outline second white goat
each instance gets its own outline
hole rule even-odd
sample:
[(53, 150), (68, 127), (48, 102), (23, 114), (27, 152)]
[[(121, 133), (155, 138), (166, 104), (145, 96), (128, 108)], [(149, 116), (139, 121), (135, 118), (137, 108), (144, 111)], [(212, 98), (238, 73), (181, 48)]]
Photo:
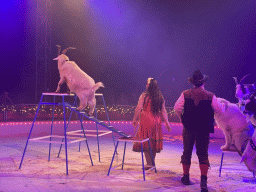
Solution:
[(223, 132), (225, 136), (225, 145), (220, 147), (223, 151), (234, 150), (232, 146), (233, 145), (235, 146), (241, 156), (246, 146), (248, 141), (251, 137), (251, 131), (252, 127), (251, 127), (249, 122), (247, 122), (246, 117), (240, 110), (238, 106), (237, 105), (226, 100), (222, 98), (217, 98), (219, 102), (224, 104), (225, 106), (225, 112), (221, 114), (215, 114), (215, 120), (217, 124), (221, 129)]

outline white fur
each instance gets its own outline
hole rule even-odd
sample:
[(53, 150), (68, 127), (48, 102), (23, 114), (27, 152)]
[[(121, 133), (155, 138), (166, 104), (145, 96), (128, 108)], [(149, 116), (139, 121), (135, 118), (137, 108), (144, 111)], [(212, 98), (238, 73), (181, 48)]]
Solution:
[(53, 60), (58, 60), (58, 67), (60, 75), (60, 79), (56, 92), (60, 92), (60, 86), (66, 81), (67, 85), (71, 92), (75, 93), (78, 97), (80, 101), (80, 105), (77, 109), (77, 110), (81, 110), (85, 108), (88, 104), (90, 109), (88, 114), (92, 115), (93, 114), (96, 103), (95, 95), (95, 91), (100, 87), (104, 87), (103, 83), (99, 82), (95, 84), (95, 81), (83, 71), (81, 70), (75, 62), (71, 61), (69, 61), (69, 59), (66, 55), (62, 54)]
[(246, 119), (246, 116), (242, 114), (242, 113), (237, 105), (230, 102), (224, 99), (220, 98), (218, 98), (218, 102), (224, 103), (226, 108), (224, 113), (220, 113), (220, 114), (215, 113), (215, 120), (217, 124), (221, 129), (224, 133), (226, 142), (224, 146), (220, 148), (225, 151), (232, 150), (232, 145), (234, 145), (238, 150), (241, 153), (247, 142), (250, 137), (250, 131), (249, 124)]

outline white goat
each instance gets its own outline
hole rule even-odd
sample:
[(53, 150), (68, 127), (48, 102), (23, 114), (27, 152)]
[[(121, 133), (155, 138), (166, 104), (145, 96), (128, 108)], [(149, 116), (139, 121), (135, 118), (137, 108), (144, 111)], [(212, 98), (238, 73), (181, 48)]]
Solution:
[(88, 104), (90, 109), (89, 110), (89, 115), (92, 115), (94, 111), (95, 105), (96, 107), (95, 91), (100, 87), (104, 87), (103, 83), (99, 82), (95, 84), (95, 81), (83, 71), (81, 70), (75, 62), (71, 61), (69, 61), (69, 58), (65, 55), (68, 49), (76, 49), (71, 47), (64, 50), (63, 51), (61, 55), (60, 53), (61, 47), (57, 45), (58, 49), (58, 57), (52, 60), (57, 60), (58, 62), (58, 68), (60, 75), (60, 79), (56, 92), (60, 92), (60, 86), (66, 81), (67, 85), (71, 92), (75, 93), (78, 97), (80, 101), (80, 106), (76, 109), (79, 110), (83, 110), (87, 105)]
[[(215, 120), (217, 124), (221, 129), (224, 133), (226, 142), (224, 146), (220, 148), (225, 151), (232, 150), (238, 150), (238, 153), (241, 155), (244, 150), (246, 145), (248, 141), (251, 137), (250, 123), (246, 120), (246, 116), (244, 115), (236, 104), (231, 103), (228, 101), (222, 98), (218, 98), (218, 102), (224, 103), (225, 107), (225, 112), (220, 114), (215, 113)], [(236, 146), (234, 147), (236, 148), (232, 148), (232, 145)]]

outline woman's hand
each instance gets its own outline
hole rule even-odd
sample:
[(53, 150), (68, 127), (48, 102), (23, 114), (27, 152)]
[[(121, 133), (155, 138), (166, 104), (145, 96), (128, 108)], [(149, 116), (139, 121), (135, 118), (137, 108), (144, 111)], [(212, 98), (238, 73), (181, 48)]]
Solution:
[(136, 127), (137, 129), (138, 123), (138, 121), (133, 121), (133, 123), (132, 123), (135, 129)]
[(133, 123), (132, 123), (134, 127), (134, 137), (136, 134), (138, 125), (138, 121), (133, 121)]

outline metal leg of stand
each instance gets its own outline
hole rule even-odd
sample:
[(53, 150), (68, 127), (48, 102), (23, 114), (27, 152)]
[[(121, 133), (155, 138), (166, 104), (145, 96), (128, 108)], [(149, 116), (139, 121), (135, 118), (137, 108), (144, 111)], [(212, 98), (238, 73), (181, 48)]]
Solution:
[(28, 142), (30, 138), (34, 125), (35, 122), (40, 108), (42, 102), (43, 96), (42, 94), (38, 107), (37, 108), (36, 114), (33, 121), (30, 131), (29, 135), (26, 142), (24, 150), (20, 164), (19, 169), (21, 168), (25, 154), (27, 148)]
[[(52, 110), (52, 116), (51, 129), (50, 134), (52, 137), (52, 135), (53, 130), (52, 132), (53, 128), (54, 115), (55, 105), (53, 105)], [(48, 161), (50, 161), (51, 146), (51, 142), (49, 144), (49, 150)], [(54, 101), (53, 101), (55, 104), (55, 95), (54, 97)], [(50, 136), (50, 142), (52, 139)]]
[(81, 149), (81, 140), (79, 143), (79, 148), (78, 150), (80, 153)]
[[(77, 96), (76, 94), (74, 101), (73, 106), (77, 107)], [(82, 121), (80, 118), (80, 114), (79, 117), (81, 125), (81, 130), (83, 130), (83, 123), (82, 125), (83, 119), (83, 115), (82, 117)], [(79, 147), (78, 151), (80, 152), (81, 148), (81, 140), (79, 143)], [(72, 110), (71, 113), (70, 118), (73, 112)]]
[(127, 142), (125, 142), (124, 149), (123, 157), (122, 166), (122, 171), (123, 169), (125, 156), (126, 146)]
[(63, 111), (64, 125), (64, 130), (65, 144), (65, 148), (66, 162), (66, 173), (68, 176), (68, 161), (67, 146), (67, 137), (66, 133), (67, 129), (66, 120), (65, 105), (64, 95), (63, 97), (62, 95), (63, 107)]
[(145, 180), (145, 172), (144, 163), (143, 150), (143, 143), (141, 143), (141, 148), (142, 162), (143, 174), (144, 182)]
[[(82, 115), (82, 120), (79, 114), (80, 124), (81, 124), (81, 128), (84, 132), (83, 123), (83, 117)], [(80, 152), (81, 150), (81, 140), (79, 143), (79, 147), (78, 151)]]
[[(62, 145), (61, 143), (60, 147), (57, 157), (58, 159), (60, 157), (60, 153), (62, 148), (63, 143)], [(68, 123), (67, 122), (66, 129), (67, 129), (69, 125), (71, 116), (72, 116), (73, 111), (71, 111), (71, 112)], [(63, 138), (62, 141), (63, 142), (65, 138)], [(63, 111), (63, 113), (64, 113), (64, 112)]]
[[(84, 133), (83, 122), (83, 115), (80, 119), (80, 114), (79, 116), (81, 127), (81, 129)], [(81, 149), (81, 142), (82, 144), (81, 140), (79, 143), (79, 148), (78, 150), (80, 153)], [(81, 135), (81, 137), (82, 137), (82, 136)]]
[[(225, 154), (222, 150), (222, 155), (220, 164), (219, 173), (219, 177), (221, 177), (221, 172), (223, 164), (224, 156)], [(252, 174), (253, 172), (253, 178), (255, 178), (255, 173), (253, 170)]]
[[(111, 168), (112, 169), (114, 169), (121, 165), (122, 165), (121, 170), (123, 170), (124, 164), (126, 163), (124, 163), (126, 148), (127, 142), (133, 142), (131, 143), (137, 142), (141, 143), (141, 153), (142, 163), (143, 179), (145, 182), (145, 169), (144, 158), (143, 147), (143, 143), (149, 140), (149, 138), (144, 139), (134, 140), (128, 139), (123, 137), (123, 138), (118, 139), (115, 148), (111, 163), (109, 169), (108, 173), (107, 175), (109, 176)], [(117, 150), (117, 147), (120, 141), (121, 141), (125, 142), (123, 156), (122, 164), (117, 165), (116, 167), (112, 168), (113, 161)], [(153, 158), (152, 150), (151, 153), (151, 154)], [(153, 164), (155, 165), (155, 163), (153, 160)], [(136, 165), (135, 163), (134, 165)], [(155, 170), (156, 172), (156, 169)]]
[[(102, 98), (104, 106), (104, 107), (108, 121), (109, 126), (110, 124), (110, 122), (107, 110), (105, 102), (103, 95), (102, 94)], [(112, 131), (112, 136), (114, 147), (115, 145), (115, 141), (114, 136)], [(116, 151), (116, 153), (117, 153), (117, 152)]]
[[(99, 158), (99, 163), (100, 161), (100, 151), (99, 140), (99, 136), (98, 123), (96, 123), (97, 139), (98, 152)], [(101, 97), (102, 95), (102, 98), (106, 114), (108, 121), (109, 126), (110, 124), (110, 122), (107, 110), (105, 103), (105, 101), (102, 93)], [(57, 157), (61, 156), (60, 155), (61, 150), (62, 148), (62, 144), (60, 146), (59, 152)], [(114, 136), (112, 131), (112, 136), (114, 147), (115, 145), (115, 141)], [(95, 105), (95, 117), (97, 120), (97, 109)], [(67, 129), (70, 121), (70, 118), (72, 114), (73, 111), (71, 111), (71, 115), (70, 115), (67, 127)], [(81, 149), (81, 142), (79, 142), (79, 152)], [(73, 105), (77, 104), (76, 103), (76, 100), (77, 96), (76, 95), (75, 100)], [(81, 125), (81, 129), (83, 125), (82, 126), (82, 122), (80, 119)], [(62, 143), (64, 141), (64, 139), (62, 139)]]
[[(98, 151), (99, 161), (100, 163), (100, 150), (99, 141), (99, 137), (98, 134), (99, 136), (98, 129), (98, 124), (96, 123), (97, 139)], [(97, 109), (95, 105), (95, 117), (97, 120)]]
[[(97, 143), (98, 151), (99, 163), (101, 160), (100, 151), (100, 147), (99, 134), (98, 123), (96, 123), (96, 128), (97, 136), (96, 134), (97, 139)], [(102, 99), (103, 103), (107, 118), (108, 122), (108, 123), (110, 126), (110, 122), (106, 106), (105, 101), (102, 93), (101, 97), (102, 95)], [(112, 137), (114, 146), (115, 148), (115, 141), (113, 132), (112, 131)], [(95, 106), (95, 117), (97, 120), (97, 106)], [(80, 148), (81, 142), (79, 142), (79, 150), (80, 152)]]
[(223, 163), (224, 153), (222, 152), (221, 162), (219, 170), (219, 178), (221, 175), (221, 171)]
[[(68, 122), (67, 127), (68, 128), (72, 114), (73, 114), (73, 111), (71, 111), (71, 114), (70, 114)], [(59, 158), (62, 147), (62, 143), (60, 146), (60, 147), (57, 157), (58, 158)], [(75, 105), (77, 97), (76, 95), (75, 98), (73, 105)], [(64, 139), (63, 137), (62, 141), (63, 143)], [(63, 104), (64, 106), (64, 103)]]
[(81, 126), (84, 136), (84, 138), (86, 138), (85, 142), (86, 140), (86, 143), (89, 155), (91, 162), (91, 163), (93, 167), (93, 163), (90, 151), (88, 143), (87, 138), (85, 134), (84, 128), (83, 128), (81, 116), (79, 114), (80, 123), (81, 121)]
[(111, 168), (112, 168), (112, 164), (116, 153), (119, 142), (118, 140), (115, 147), (115, 150), (113, 154), (113, 155), (110, 166), (108, 172), (107, 176), (109, 176)]

